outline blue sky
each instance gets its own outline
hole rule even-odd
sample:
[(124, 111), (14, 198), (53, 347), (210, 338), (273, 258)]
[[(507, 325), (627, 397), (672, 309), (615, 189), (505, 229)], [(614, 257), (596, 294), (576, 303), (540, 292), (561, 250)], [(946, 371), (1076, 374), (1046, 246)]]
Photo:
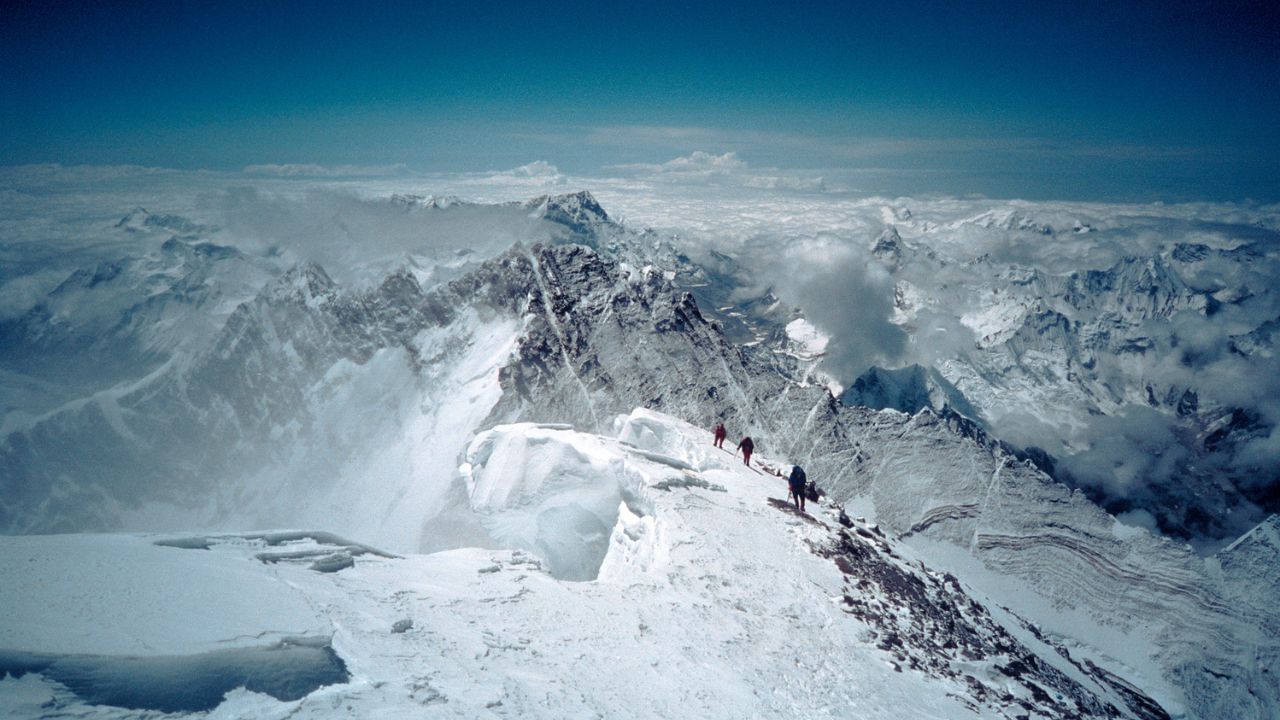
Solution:
[(1280, 12), (1269, 2), (857, 3), (610, 4), (606, 3), (72, 3), (18, 1), (0, 12), (0, 164), (55, 162), (231, 169), (259, 163), (400, 164), (423, 173), (496, 169), (543, 159), (577, 175), (604, 172), (608, 165), (665, 161), (692, 151), (734, 152), (754, 167), (811, 168), (869, 191), (1095, 199), (1280, 199), (1280, 132)]

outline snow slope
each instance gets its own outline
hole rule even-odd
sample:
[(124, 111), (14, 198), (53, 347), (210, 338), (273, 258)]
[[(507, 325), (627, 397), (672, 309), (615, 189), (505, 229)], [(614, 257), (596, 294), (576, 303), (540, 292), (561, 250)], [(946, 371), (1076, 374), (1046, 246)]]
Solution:
[[(783, 479), (741, 462), (710, 444), (709, 434), (668, 416), (641, 410), (617, 419), (614, 438), (531, 424), (500, 426), (472, 442), (458, 479), (466, 485), (465, 507), (504, 549), (466, 548), (396, 559), (319, 533), (272, 533), (253, 536), (66, 536), (7, 538), (0, 542), (0, 572), (12, 611), (0, 618), (0, 660), (11, 674), (0, 680), (0, 703), (14, 717), (125, 717), (166, 699), (166, 676), (144, 670), (121, 690), (107, 671), (74, 677), (58, 665), (15, 667), (14, 649), (51, 657), (93, 648), (100, 668), (138, 656), (164, 655), (178, 669), (210, 647), (262, 647), (283, 632), (324, 638), (350, 678), (322, 678), (300, 699), (271, 686), (267, 691), (232, 689), (208, 717), (420, 716), (425, 717), (865, 717), (869, 718), (1164, 717), (1149, 697), (1039, 638), (1032, 627), (983, 602), (953, 578), (930, 570), (909, 550), (827, 506), (800, 516), (785, 503)], [(586, 547), (599, 547), (598, 575), (586, 582), (570, 580)], [(96, 599), (84, 603), (67, 583), (95, 587)], [(316, 564), (335, 550), (353, 562)], [(141, 590), (148, 601), (137, 613), (132, 600)], [(132, 711), (101, 701), (136, 703)], [(58, 632), (30, 631), (55, 624)]]

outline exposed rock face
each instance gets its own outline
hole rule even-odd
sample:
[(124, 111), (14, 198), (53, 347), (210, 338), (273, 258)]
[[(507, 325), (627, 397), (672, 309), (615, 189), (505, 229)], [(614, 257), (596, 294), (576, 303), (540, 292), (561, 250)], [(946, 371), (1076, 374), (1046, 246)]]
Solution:
[(564, 227), (572, 234), (579, 237), (593, 237), (601, 226), (612, 223), (606, 212), (589, 192), (581, 191), (570, 195), (550, 196), (542, 196), (529, 201), (524, 204), (545, 219)]
[[(815, 546), (816, 553), (832, 558), (848, 580), (843, 598), (844, 611), (874, 627), (879, 647), (893, 656), (896, 669), (908, 668), (936, 676), (963, 680), (968, 684), (975, 707), (992, 707), (1008, 718), (1039, 712), (1062, 718), (1101, 718), (1134, 717), (1146, 720), (1168, 719), (1168, 713), (1154, 700), (1129, 683), (1087, 661), (1073, 658), (1068, 648), (1045, 637), (1036, 626), (1007, 615), (1003, 623), (965, 591), (955, 576), (904, 563), (877, 527), (851, 521), (830, 544)], [(1010, 633), (1015, 629), (1026, 641)]]
[(901, 262), (903, 253), (902, 240), (896, 228), (889, 226), (876, 239), (871, 247), (872, 255), (888, 265), (895, 267)]
[[(1237, 595), (1236, 584), (1206, 572), (1204, 561), (1188, 549), (1136, 530), (1127, 530), (1080, 495), (1010, 457), (984, 466), (990, 473), (985, 479), (970, 462), (978, 456), (952, 455), (947, 461), (922, 465), (911, 458), (923, 457), (919, 447), (886, 447), (888, 456), (872, 472), (876, 478), (871, 489), (881, 524), (915, 542), (916, 538), (963, 547), (1001, 574), (1027, 578), (1056, 608), (1080, 610), (1121, 631), (1149, 636), (1162, 648), (1158, 653), (1178, 685), (1204, 678), (1197, 669), (1228, 662), (1238, 693), (1233, 697), (1246, 715), (1258, 708), (1247, 686), (1268, 686), (1265, 697), (1278, 690), (1265, 669), (1270, 661), (1256, 661), (1253, 654), (1267, 658), (1278, 649), (1274, 646), (1240, 655), (1240, 647), (1252, 648), (1260, 629), (1275, 620), (1271, 611), (1263, 607), (1280, 587), (1269, 576), (1258, 577), (1245, 595)], [(926, 411), (912, 419), (901, 435), (904, 445), (924, 444), (947, 424)], [(1187, 692), (1191, 707), (1204, 700), (1200, 691)], [(1212, 703), (1196, 708), (1205, 717), (1213, 717)]]

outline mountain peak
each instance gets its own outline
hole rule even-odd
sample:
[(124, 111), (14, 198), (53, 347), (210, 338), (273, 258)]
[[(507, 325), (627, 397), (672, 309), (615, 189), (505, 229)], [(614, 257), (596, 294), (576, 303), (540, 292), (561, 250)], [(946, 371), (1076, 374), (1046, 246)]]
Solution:
[(292, 300), (301, 302), (309, 307), (316, 307), (325, 304), (338, 295), (338, 287), (321, 266), (314, 262), (305, 262), (288, 270), (262, 292), (271, 301), (285, 301)]
[(179, 215), (152, 213), (140, 206), (136, 206), (113, 226), (128, 232), (144, 232), (156, 230), (162, 230), (185, 235), (193, 235), (214, 229)]
[(872, 245), (872, 254), (878, 259), (884, 262), (895, 265), (901, 261), (902, 251), (902, 240), (895, 226), (889, 224), (877, 237)]
[(856, 379), (852, 386), (842, 394), (841, 401), (847, 405), (858, 405), (878, 409), (892, 409), (911, 414), (924, 410), (940, 413), (948, 408), (962, 415), (975, 419), (981, 417), (961, 392), (935, 369), (917, 364), (891, 370), (873, 366)]
[(545, 195), (534, 198), (525, 203), (525, 207), (533, 210), (533, 215), (564, 226), (576, 233), (587, 234), (600, 225), (613, 224), (611, 220), (603, 208), (589, 191), (584, 190), (579, 192), (559, 195)]
[(119, 220), (114, 227), (130, 232), (137, 232), (145, 230), (151, 215), (144, 207), (136, 206)]
[(409, 211), (423, 209), (443, 210), (454, 206), (470, 204), (455, 195), (430, 195), (424, 196), (415, 194), (395, 193), (390, 196), (389, 201), (393, 206), (397, 206)]

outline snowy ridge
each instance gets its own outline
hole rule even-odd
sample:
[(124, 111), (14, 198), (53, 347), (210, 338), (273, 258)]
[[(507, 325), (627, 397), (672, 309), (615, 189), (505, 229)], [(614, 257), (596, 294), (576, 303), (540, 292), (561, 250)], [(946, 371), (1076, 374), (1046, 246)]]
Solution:
[[(446, 286), (426, 293), (410, 272), (398, 272), (364, 293), (342, 293), (320, 266), (305, 264), (279, 277), (230, 316), (223, 332), (206, 354), (90, 403), (69, 406), (9, 435), (0, 450), (10, 471), (5, 480), (23, 493), (6, 493), (0, 504), (0, 523), (11, 532), (136, 527), (133, 512), (150, 528), (268, 526), (326, 515), (326, 508), (379, 498), (390, 509), (405, 487), (429, 487), (415, 516), (430, 517), (449, 481), (421, 459), (458, 454), (467, 435), (505, 418), (607, 424), (607, 417), (670, 390), (668, 375), (640, 369), (688, 366), (687, 352), (697, 352), (700, 364), (735, 373), (728, 386), (753, 383), (745, 368), (732, 371), (722, 358), (735, 352), (699, 314), (692, 298), (674, 291), (663, 275), (624, 268), (581, 246), (516, 248)], [(402, 524), (386, 527), (382, 514), (346, 516), (385, 528), (334, 527), (400, 550), (414, 548), (422, 529), (410, 530), (416, 512), (408, 511)], [(343, 475), (369, 478), (402, 477), (403, 486), (375, 484), (384, 494), (352, 496), (336, 482)], [(619, 396), (604, 367), (624, 368), (629, 392)], [(83, 448), (74, 454), (44, 453), (53, 446)], [(164, 435), (173, 441), (155, 448), (143, 439)], [(218, 515), (199, 514), (215, 496)], [(650, 343), (636, 346), (637, 334), (649, 335)]]
[[(693, 345), (678, 352), (680, 373), (663, 375), (662, 394), (646, 396), (647, 374), (619, 381), (627, 351), (615, 352), (609, 382), (602, 379), (604, 365), (593, 359), (601, 349), (618, 347), (617, 341), (596, 333), (615, 333), (616, 325), (578, 325), (577, 334), (563, 337), (570, 351), (548, 351), (563, 340), (553, 333), (540, 340), (536, 334), (522, 344), (520, 368), (538, 368), (537, 374), (520, 380), (509, 376), (512, 399), (524, 396), (518, 414), (562, 423), (587, 418), (587, 411), (630, 401), (651, 404), (710, 425), (719, 402), (700, 400), (693, 386), (681, 385), (696, 377), (706, 398), (725, 398), (732, 426), (746, 427), (764, 447), (779, 447), (789, 456), (805, 460), (814, 476), (828, 478), (833, 492), (843, 498), (869, 497), (879, 518), (896, 531), (947, 537), (1001, 572), (1032, 579), (1035, 589), (1061, 607), (1079, 607), (1093, 623), (1134, 622), (1152, 615), (1172, 624), (1134, 630), (1135, 644), (1170, 643), (1180, 648), (1167, 653), (1170, 666), (1222, 646), (1218, 641), (1250, 632), (1260, 618), (1249, 608), (1233, 608), (1217, 601), (1214, 581), (1204, 578), (1194, 554), (1141, 532), (1122, 543), (1114, 540), (1115, 521), (1087, 500), (1020, 463), (976, 426), (926, 413), (913, 418), (838, 408), (824, 391), (794, 387), (769, 372), (765, 356), (744, 354), (711, 332), (705, 335), (701, 318), (684, 311), (682, 335), (669, 339)], [(1027, 548), (1046, 543), (1059, 549), (1056, 555), (1015, 554), (1001, 548), (1000, 532), (976, 532), (974, 525), (995, 529), (1001, 521), (1014, 523)], [(954, 516), (971, 518), (971, 524), (932, 523), (936, 519)], [(1081, 528), (1065, 540), (1046, 528)], [(1180, 617), (1207, 617), (1182, 632)], [(581, 302), (592, 304), (590, 286), (578, 285)], [(583, 388), (610, 386), (611, 393), (583, 394)], [(939, 493), (957, 496), (955, 500), (938, 503)], [(1096, 589), (1085, 597), (1077, 592), (1081, 585)], [(1259, 597), (1269, 597), (1276, 589), (1267, 587)], [(566, 318), (574, 314), (566, 298)], [(1175, 580), (1161, 579), (1166, 570)]]
[[(356, 715), (414, 712), (433, 717), (700, 716), (791, 717), (821, 714), (875, 718), (1017, 718), (1029, 712), (1072, 718), (1166, 718), (1157, 704), (1121, 680), (1075, 660), (1028, 625), (998, 610), (989, 610), (956, 579), (931, 570), (909, 549), (829, 506), (799, 516), (781, 498), (785, 483), (711, 447), (709, 434), (672, 418), (641, 410), (616, 420), (617, 439), (533, 424), (503, 426), (477, 438), (470, 448), (470, 508), (511, 528), (543, 531), (530, 547), (497, 550), (469, 549), (399, 558), (364, 553), (338, 572), (317, 572), (300, 563), (268, 563), (253, 555), (263, 541), (224, 536), (215, 542), (115, 536), (98, 551), (116, 567), (138, 567), (163, 557), (153, 577), (163, 584), (202, 563), (303, 603), (273, 603), (284, 626), (304, 618), (332, 633), (331, 646), (350, 678), (326, 678), (300, 697), (270, 690), (231, 690), (211, 716), (328, 717), (337, 707)], [(128, 716), (113, 701), (154, 708), (167, 701), (163, 684), (136, 678), (126, 693), (103, 693), (101, 677), (64, 683), (34, 668), (0, 679), (0, 699), (18, 717), (38, 717), (52, 711), (103, 718)], [(544, 569), (583, 537), (576, 519), (584, 494), (622, 490), (596, 581), (569, 582)], [(80, 562), (95, 537), (61, 536), (1, 539), (5, 562), (23, 563), (42, 552), (56, 552), (61, 562), (34, 565), (32, 580), (73, 568), (98, 584), (106, 565)], [(207, 632), (249, 636), (270, 621), (259, 612), (211, 598), (191, 605), (161, 604), (156, 609), (171, 623), (212, 615)], [(145, 642), (158, 630), (146, 621), (120, 624), (127, 583), (105, 583), (100, 606), (88, 608), (65, 627), (70, 634), (116, 624)], [(60, 619), (60, 612), (29, 592), (18, 614), (0, 619), (0, 650), (37, 618)], [(174, 637), (174, 651), (187, 654), (201, 647), (195, 639)], [(571, 475), (574, 493), (549, 492)], [(184, 716), (197, 708), (165, 707)]]

